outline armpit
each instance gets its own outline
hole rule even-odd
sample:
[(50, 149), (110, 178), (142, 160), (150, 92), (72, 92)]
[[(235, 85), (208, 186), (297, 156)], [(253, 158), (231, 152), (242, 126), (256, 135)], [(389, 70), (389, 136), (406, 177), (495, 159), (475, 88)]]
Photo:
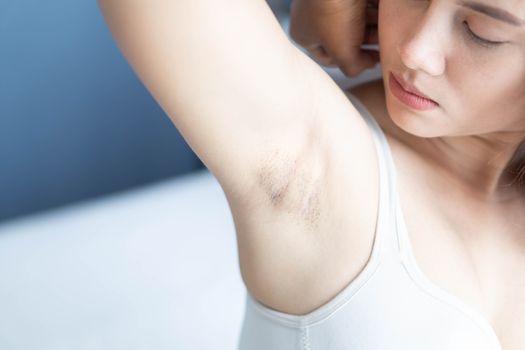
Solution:
[(326, 197), (325, 188), (327, 165), (327, 157), (318, 149), (308, 149), (298, 156), (294, 157), (278, 151), (272, 153), (260, 168), (257, 175), (257, 183), (264, 193), (269, 205), (279, 213), (287, 213), (293, 218), (313, 229), (318, 227)]

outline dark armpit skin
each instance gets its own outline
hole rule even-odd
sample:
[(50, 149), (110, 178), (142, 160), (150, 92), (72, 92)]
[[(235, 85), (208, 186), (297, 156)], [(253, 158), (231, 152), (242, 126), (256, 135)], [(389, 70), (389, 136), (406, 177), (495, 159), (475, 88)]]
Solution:
[(312, 230), (317, 229), (322, 218), (322, 203), (325, 203), (326, 193), (326, 175), (328, 168), (328, 157), (320, 151), (318, 146), (314, 145), (315, 141), (310, 140), (301, 154), (295, 157), (282, 151), (273, 151), (263, 162), (257, 173), (257, 184), (262, 190), (271, 207), (279, 213), (287, 213), (293, 219)]
[(285, 213), (290, 214), (290, 217), (297, 219), (300, 223), (307, 224), (309, 228), (314, 229), (318, 227), (321, 208), (320, 207), (320, 180), (312, 178), (305, 170), (294, 162), (286, 171), (281, 170), (277, 170), (275, 166), (270, 166), (262, 167), (259, 173), (258, 182), (265, 194), (271, 207), (280, 213)]

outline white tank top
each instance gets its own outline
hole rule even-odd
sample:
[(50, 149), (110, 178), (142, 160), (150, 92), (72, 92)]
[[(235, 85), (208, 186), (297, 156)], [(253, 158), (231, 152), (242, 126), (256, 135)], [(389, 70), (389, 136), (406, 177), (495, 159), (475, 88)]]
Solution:
[(348, 93), (350, 99), (371, 130), (379, 159), (379, 204), (376, 229), (371, 256), (362, 271), (338, 294), (327, 303), (305, 315), (293, 315), (277, 311), (260, 303), (247, 291), (245, 305), (245, 312), (239, 340), (239, 350), (433, 350), (502, 350), (501, 344), (489, 321), (479, 312), (445, 290), (432, 283), (417, 266), (406, 229), (397, 191), (396, 171), (388, 142), (379, 124), (357, 97)]

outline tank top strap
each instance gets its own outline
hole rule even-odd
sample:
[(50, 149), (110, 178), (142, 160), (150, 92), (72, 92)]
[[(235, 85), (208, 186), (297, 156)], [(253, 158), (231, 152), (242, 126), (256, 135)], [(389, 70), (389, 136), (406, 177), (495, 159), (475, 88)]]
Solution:
[(392, 257), (396, 260), (400, 260), (401, 256), (401, 244), (399, 232), (398, 211), (398, 206), (399, 202), (396, 191), (397, 187), (397, 182), (395, 169), (389, 144), (385, 135), (379, 124), (366, 107), (356, 96), (347, 91), (347, 95), (367, 124), (372, 134), (378, 159), (379, 179), (379, 203), (377, 223), (375, 243), (380, 245), (380, 255), (388, 255)]

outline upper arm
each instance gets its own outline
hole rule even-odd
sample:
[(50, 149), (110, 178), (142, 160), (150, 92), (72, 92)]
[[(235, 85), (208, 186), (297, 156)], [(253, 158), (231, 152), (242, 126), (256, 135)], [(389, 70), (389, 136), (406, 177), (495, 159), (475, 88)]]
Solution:
[(309, 130), (314, 130), (316, 117), (315, 94), (311, 76), (316, 69), (322, 70), (290, 42), (265, 1), (245, 0), (214, 1), (194, 0), (99, 0), (99, 5), (118, 46), (133, 69), (172, 121), (192, 149), (224, 187), (239, 190), (253, 181), (252, 173), (260, 162), (277, 148), (294, 154), (302, 148)]
[[(253, 200), (232, 202), (238, 205), (236, 225), (246, 234), (239, 235), (241, 267), (248, 286), (261, 286), (259, 297), (266, 290), (277, 306), (289, 300), (304, 307), (318, 303), (319, 295), (310, 294), (315, 300), (297, 300), (302, 288), (319, 285), (318, 281), (334, 272), (325, 268), (341, 264), (323, 264), (316, 274), (308, 269), (312, 261), (343, 260), (349, 252), (324, 252), (314, 243), (324, 239), (347, 248), (348, 226), (358, 235), (369, 228), (373, 218), (374, 196), (369, 196), (376, 183), (371, 175), (374, 168), (373, 143), (366, 124), (341, 90), (322, 68), (291, 43), (264, 0), (99, 0), (100, 6), (119, 47), (139, 77), (197, 155), (212, 172), (228, 195), (244, 199), (256, 192), (245, 193), (255, 187), (260, 195)], [(326, 232), (305, 242), (304, 226), (290, 225), (288, 208), (300, 214), (300, 220), (320, 222), (320, 212), (329, 214), (324, 227), (315, 226), (313, 230)], [(337, 278), (326, 282), (325, 296), (340, 287), (331, 285)], [(274, 206), (257, 203), (264, 194), (271, 197)], [(268, 232), (279, 233), (279, 239), (268, 239)], [(298, 265), (297, 261), (309, 262)]]

